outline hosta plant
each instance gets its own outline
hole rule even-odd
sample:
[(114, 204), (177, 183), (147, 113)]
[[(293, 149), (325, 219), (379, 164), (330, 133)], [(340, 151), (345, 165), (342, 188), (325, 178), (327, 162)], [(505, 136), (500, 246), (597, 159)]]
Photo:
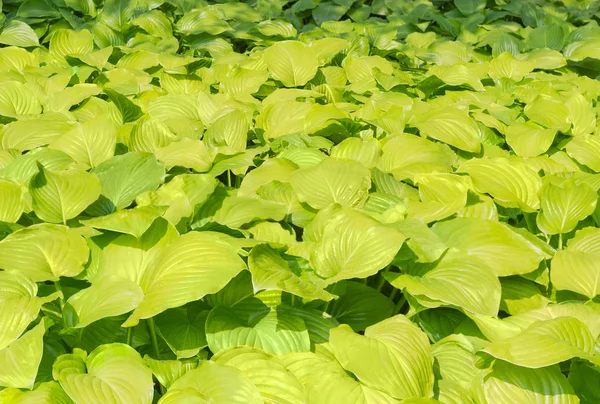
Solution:
[(600, 403), (600, 120), (600, 2), (591, 0), (298, 0), (203, 1), (194, 0), (2, 0), (0, 18), (0, 404), (263, 404), (571, 404)]

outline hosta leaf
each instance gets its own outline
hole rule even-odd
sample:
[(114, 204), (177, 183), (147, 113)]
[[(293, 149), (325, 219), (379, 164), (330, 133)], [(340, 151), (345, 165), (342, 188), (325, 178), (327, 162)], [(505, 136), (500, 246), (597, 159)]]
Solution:
[(56, 381), (52, 381), (50, 382), (42, 383), (32, 391), (24, 391), (16, 389), (6, 389), (0, 392), (0, 401), (4, 404), (71, 404), (72, 402), (68, 396)]
[(566, 148), (567, 154), (579, 163), (587, 166), (596, 172), (600, 172), (600, 136), (596, 135), (581, 135), (576, 137), (567, 144)]
[(270, 354), (277, 355), (292, 352), (305, 352), (310, 350), (310, 338), (304, 322), (299, 316), (276, 310), (269, 311), (266, 315), (253, 319), (246, 324), (233, 310), (224, 306), (216, 306), (209, 314), (206, 324), (206, 331), (208, 344), (212, 352), (217, 353), (229, 348), (244, 346), (258, 348)]
[(495, 221), (465, 218), (460, 218), (437, 223), (431, 228), (449, 247), (453, 247), (464, 253), (479, 258), (499, 276), (506, 276), (531, 272), (538, 268), (540, 261), (550, 258), (550, 255), (545, 247), (533, 242), (510, 229), (510, 227)]
[(40, 163), (38, 163), (39, 172), (33, 178), (30, 184), (29, 190), (33, 199), (33, 208), (37, 216), (46, 221), (53, 223), (64, 223), (80, 214), (100, 196), (101, 188), (101, 181), (94, 175), (79, 169), (73, 169), (62, 171), (55, 171), (47, 169)]
[(302, 86), (316, 75), (318, 67), (318, 61), (314, 52), (304, 44), (298, 41), (283, 41), (275, 43), (264, 52), (264, 62), (266, 63), (273, 78), (280, 81), (287, 87), (295, 87)]
[(432, 396), (433, 390), (433, 361), (429, 348), (429, 344), (426, 336), (404, 316), (397, 315), (367, 328), (364, 335), (355, 334), (348, 325), (341, 325), (331, 331), (330, 344), (335, 355), (345, 369), (354, 373), (359, 380), (369, 386), (387, 393), (391, 396), (398, 399), (414, 397)]
[(555, 129), (565, 132), (570, 126), (568, 114), (568, 110), (564, 102), (562, 102), (557, 99), (541, 94), (525, 107), (524, 111), (528, 118), (536, 122), (549, 128)]
[(246, 148), (247, 138), (247, 134), (249, 127), (245, 113), (240, 110), (235, 110), (220, 117), (211, 124), (204, 136), (204, 140), (209, 147), (228, 146), (232, 152), (243, 152)]
[(354, 402), (368, 404), (398, 404), (397, 400), (380, 391), (369, 387), (357, 381), (353, 377), (349, 376), (334, 358), (320, 354), (316, 354), (312, 352), (294, 353), (282, 356), (282, 363), (304, 384), (308, 394), (308, 402), (318, 404), (325, 404), (333, 402)]
[(23, 213), (24, 208), (23, 193), (21, 187), (12, 181), (0, 179), (0, 221), (4, 222), (13, 223), (17, 222)]
[(63, 113), (51, 113), (45, 113), (34, 119), (20, 120), (13, 122), (6, 127), (2, 139), (2, 146), (6, 149), (15, 149), (21, 151), (31, 150), (50, 143), (72, 129), (75, 123), (71, 119), (73, 118)]
[(265, 401), (276, 403), (301, 403), (306, 402), (306, 394), (304, 386), (300, 383), (292, 373), (288, 371), (280, 361), (275, 357), (269, 355), (257, 349), (249, 348), (237, 348), (231, 350), (223, 351), (213, 357), (211, 360), (221, 365), (228, 366), (241, 370), (246, 376), (259, 390)]
[(397, 288), (405, 289), (412, 295), (418, 296), (423, 295), (430, 299), (461, 308), (470, 312), (493, 316), (497, 314), (499, 308), (501, 293), (501, 288), (499, 280), (493, 270), (480, 260), (475, 258), (461, 257), (454, 258), (450, 256), (446, 256), (431, 270), (420, 277), (406, 275), (386, 274), (386, 278)]
[(576, 251), (569, 250), (558, 251), (552, 260), (551, 267), (552, 267), (551, 276), (552, 283), (555, 288), (559, 290), (569, 290), (587, 296), (591, 299), (600, 293), (600, 254), (592, 254)]
[(105, 118), (97, 118), (85, 122), (79, 126), (63, 135), (52, 142), (49, 146), (50, 148), (60, 150), (71, 156), (75, 162), (83, 164), (83, 166), (92, 168), (109, 159), (113, 156), (116, 144), (116, 128), (109, 123), (107, 123)]
[(142, 289), (135, 283), (125, 279), (119, 278), (112, 278), (107, 276), (94, 281), (91, 286), (80, 291), (71, 296), (67, 302), (74, 310), (77, 315), (77, 321), (74, 327), (79, 328), (84, 327), (93, 322), (103, 318), (116, 316), (127, 313), (134, 309), (140, 304), (144, 297)]
[(223, 201), (221, 206), (215, 214), (213, 220), (218, 223), (233, 228), (238, 228), (253, 221), (267, 219), (271, 219), (277, 221), (283, 220), (287, 212), (284, 205), (280, 203), (257, 198), (237, 197), (228, 197)]
[(162, 206), (166, 206), (167, 210), (164, 212), (163, 217), (175, 225), (179, 223), (181, 219), (191, 216), (196, 206), (206, 201), (215, 190), (219, 181), (209, 175), (199, 174), (184, 174), (178, 176), (171, 181), (155, 191), (151, 191), (140, 194), (136, 199), (136, 204), (143, 207)]
[(315, 241), (310, 253), (310, 261), (316, 274), (326, 279), (329, 284), (343, 279), (362, 278), (372, 275), (389, 264), (398, 251), (404, 241), (405, 237), (395, 229), (381, 225), (366, 215), (348, 208), (336, 208), (323, 210), (311, 224), (316, 230), (305, 232), (304, 240)]
[(532, 368), (542, 368), (576, 357), (590, 357), (594, 352), (594, 338), (585, 324), (574, 318), (563, 317), (535, 323), (531, 326), (516, 336), (495, 342), (485, 347), (484, 351), (498, 358), (517, 365)]
[(128, 153), (124, 155), (115, 156), (96, 167), (91, 171), (100, 179), (101, 187), (101, 198), (89, 208), (87, 212), (97, 215), (104, 215), (129, 206), (138, 195), (144, 192), (156, 190), (163, 181), (164, 168), (153, 155), (142, 153)]
[(57, 294), (41, 298), (36, 296), (38, 291), (37, 284), (19, 272), (13, 271), (0, 271), (0, 301), (3, 309), (0, 313), (0, 352), (16, 340), (24, 332), (27, 327), (37, 316), (42, 305), (57, 298)]
[(197, 368), (189, 371), (173, 383), (165, 395), (159, 400), (159, 404), (174, 404), (183, 402), (196, 403), (205, 403), (212, 402), (216, 404), (259, 404), (264, 402), (260, 392), (254, 384), (247, 378), (243, 372), (233, 367), (220, 365), (212, 361), (202, 361)]
[(419, 218), (427, 223), (445, 218), (455, 213), (466, 205), (467, 201), (467, 193), (470, 187), (469, 178), (446, 173), (433, 173), (415, 176), (419, 188), (420, 202), (407, 201), (407, 210), (408, 218)]
[(469, 152), (477, 153), (480, 149), (480, 145), (481, 137), (479, 128), (476, 121), (469, 117), (467, 113), (453, 107), (444, 107), (442, 108), (433, 110), (419, 117), (414, 124), (419, 130), (422, 136), (430, 137)]
[(384, 295), (376, 290), (361, 283), (349, 281), (337, 282), (331, 291), (341, 296), (331, 304), (331, 308), (328, 311), (338, 322), (350, 325), (354, 331), (359, 332), (370, 326), (391, 316), (394, 308), (393, 302)]
[(99, 402), (115, 404), (127, 402), (132, 403), (148, 404), (152, 402), (153, 392), (152, 373), (138, 353), (128, 345), (115, 343), (103, 345), (91, 352), (87, 358), (73, 354), (62, 355), (55, 362), (53, 368), (54, 377), (73, 401), (79, 404), (90, 404)]
[(209, 311), (204, 307), (192, 304), (192, 305), (170, 309), (161, 313), (155, 317), (157, 326), (160, 334), (178, 358), (190, 358), (198, 354), (201, 349), (207, 346), (205, 327), (206, 321)]
[(0, 386), (6, 387), (31, 389), (34, 384), (43, 352), (43, 336), (46, 330), (43, 318), (42, 321), (32, 329), (25, 333), (18, 339), (0, 351)]
[(13, 19), (5, 23), (0, 34), (0, 44), (24, 47), (31, 47), (39, 45), (39, 39), (35, 32), (30, 26), (23, 22), (15, 19)]
[(64, 226), (44, 223), (19, 230), (9, 235), (0, 242), (0, 267), (6, 270), (14, 270), (24, 274), (34, 281), (56, 281), (62, 276), (72, 277), (78, 275), (84, 268), (84, 264), (88, 261), (89, 249), (83, 237), (75, 230)]
[(129, 234), (137, 238), (139, 238), (151, 227), (155, 220), (165, 212), (167, 208), (159, 207), (150, 207), (143, 206), (130, 209), (121, 210), (108, 215), (86, 220), (82, 220), (81, 223), (98, 229), (113, 231), (115, 232)]
[(474, 159), (464, 162), (460, 167), (459, 171), (468, 173), (473, 180), (473, 184), (476, 190), (481, 193), (488, 193), (500, 204), (507, 207), (517, 207), (526, 212), (532, 212), (540, 208), (540, 202), (538, 194), (542, 186), (542, 181), (535, 171), (527, 166), (522, 162), (510, 160), (503, 158), (495, 158), (493, 159)]
[(144, 293), (144, 299), (126, 322), (125, 326), (132, 326), (137, 324), (139, 320), (151, 317), (169, 308), (176, 307), (191, 301), (198, 300), (207, 294), (215, 293), (225, 286), (233, 277), (247, 267), (230, 244), (210, 234), (193, 232), (181, 236), (169, 245), (160, 256), (155, 264), (144, 272), (140, 280), (140, 285)]
[(479, 372), (475, 365), (476, 359), (473, 347), (464, 335), (451, 335), (432, 345), (432, 354), (435, 360), (434, 371), (439, 379), (458, 383), (464, 387), (469, 389)]
[(204, 143), (200, 140), (182, 139), (181, 141), (173, 142), (166, 146), (157, 148), (154, 152), (158, 160), (162, 162), (167, 168), (171, 168), (175, 166), (179, 166), (192, 169), (198, 172), (205, 172), (211, 169), (212, 163), (212, 159)]
[(35, 115), (40, 114), (42, 108), (39, 100), (33, 91), (21, 83), (14, 81), (2, 83), (0, 90), (0, 116), (4, 116), (14, 118), (25, 115)]
[(380, 160), (380, 169), (385, 172), (393, 174), (396, 179), (401, 180), (408, 178), (413, 179), (415, 174), (431, 172), (449, 172), (456, 158), (453, 152), (448, 146), (432, 142), (419, 137), (407, 134), (404, 134), (388, 140), (383, 147), (383, 154)]
[(600, 372), (590, 364), (583, 361), (573, 361), (569, 373), (568, 380), (577, 395), (581, 399), (581, 403), (590, 404), (600, 399)]
[(189, 371), (198, 367), (198, 362), (196, 359), (184, 360), (186, 361), (178, 360), (156, 360), (145, 354), (144, 360), (155, 376), (160, 384), (168, 388), (177, 380)]
[(510, 125), (506, 129), (506, 141), (515, 152), (519, 156), (527, 158), (537, 156), (547, 151), (552, 144), (556, 134), (556, 130), (552, 129), (547, 129), (540, 125), (532, 121)]
[(561, 183), (550, 180), (543, 186), (541, 193), (541, 210), (537, 218), (537, 225), (543, 232), (549, 234), (568, 233), (576, 227), (579, 221), (584, 219), (588, 216), (593, 213), (597, 205), (598, 195), (592, 187), (584, 183), (577, 185), (571, 181), (566, 181)]
[(248, 263), (255, 291), (264, 290), (280, 290), (294, 294), (308, 300), (320, 299), (327, 301), (332, 299), (333, 295), (323, 290), (323, 286), (315, 282), (309, 277), (297, 274), (293, 271), (285, 260), (274, 250), (266, 245), (260, 245), (253, 248), (248, 258)]
[(483, 385), (483, 393), (488, 402), (497, 402), (501, 400), (508, 402), (517, 402), (537, 404), (555, 403), (560, 404), (577, 404), (579, 400), (573, 391), (566, 378), (560, 371), (559, 367), (555, 366), (537, 369), (530, 369), (513, 365), (506, 362), (496, 361), (491, 372), (486, 378)]
[(569, 119), (572, 124), (572, 128), (571, 131), (574, 136), (589, 134), (593, 132), (597, 124), (596, 115), (592, 109), (590, 103), (580, 94), (573, 94), (566, 103), (567, 109), (568, 109)]
[(349, 207), (361, 207), (364, 203), (371, 184), (369, 170), (358, 162), (330, 158), (324, 160), (316, 166), (297, 170), (291, 175), (291, 184), (301, 202), (305, 202), (315, 209), (322, 209), (334, 203)]

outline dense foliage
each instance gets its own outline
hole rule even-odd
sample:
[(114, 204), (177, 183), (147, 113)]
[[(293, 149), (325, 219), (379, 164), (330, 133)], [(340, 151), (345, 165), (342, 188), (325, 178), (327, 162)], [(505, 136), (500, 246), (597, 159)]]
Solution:
[(600, 183), (600, 37), (598, 1), (424, 0), (253, 0), (246, 2), (183, 0), (0, 0), (0, 371), (0, 404), (170, 404), (174, 403), (381, 404), (402, 403), (561, 404), (600, 403), (600, 206), (598, 202)]

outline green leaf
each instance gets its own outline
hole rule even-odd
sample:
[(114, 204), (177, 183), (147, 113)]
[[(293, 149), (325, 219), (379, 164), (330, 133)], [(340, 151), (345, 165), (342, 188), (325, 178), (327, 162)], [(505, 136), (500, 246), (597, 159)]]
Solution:
[(31, 150), (48, 144), (60, 137), (74, 128), (74, 123), (65, 113), (57, 113), (50, 112), (42, 114), (39, 118), (15, 121), (6, 126), (2, 140), (2, 146), (7, 149), (15, 149), (21, 151)]
[(229, 24), (221, 18), (216, 10), (212, 10), (207, 7), (195, 9), (185, 14), (176, 24), (177, 30), (184, 35), (193, 35), (203, 33), (207, 33), (213, 35), (218, 35), (231, 30), (231, 28)]
[(0, 401), (4, 404), (27, 404), (31, 403), (42, 404), (71, 404), (72, 402), (68, 396), (56, 381), (52, 381), (50, 382), (42, 383), (32, 391), (24, 391), (16, 389), (5, 389), (0, 392)]
[(209, 311), (199, 305), (190, 305), (187, 307), (180, 307), (167, 310), (157, 315), (155, 319), (160, 334), (178, 358), (190, 358), (198, 354), (200, 350), (208, 345), (206, 337), (205, 328), (206, 321)]
[(0, 311), (0, 352), (16, 340), (25, 331), (27, 327), (37, 316), (42, 305), (57, 298), (59, 294), (52, 294), (43, 298), (37, 297), (38, 288), (37, 284), (19, 272), (15, 271), (0, 271), (0, 300), (3, 310)]
[(585, 324), (574, 318), (558, 318), (550, 320), (537, 322), (519, 334), (513, 337), (494, 342), (482, 350), (495, 357), (517, 365), (532, 368), (543, 368), (576, 357), (587, 358), (593, 356), (595, 343), (594, 338)]
[(122, 210), (108, 215), (86, 220), (82, 220), (81, 223), (98, 229), (114, 231), (115, 232), (129, 234), (139, 239), (152, 225), (156, 219), (164, 213), (166, 209), (162, 207), (151, 207), (141, 206), (135, 208)]
[(535, 242), (512, 230), (509, 226), (495, 221), (465, 218), (458, 218), (452, 220), (436, 223), (432, 229), (449, 247), (456, 248), (464, 254), (477, 257), (493, 270), (499, 276), (505, 276), (528, 273), (534, 271), (542, 260), (550, 258), (550, 254), (540, 241)]
[(597, 172), (600, 172), (600, 139), (598, 136), (590, 135), (583, 135), (573, 138), (566, 146), (566, 151), (570, 157), (574, 159), (579, 163), (588, 167)]
[(259, 404), (264, 402), (260, 392), (254, 384), (247, 378), (243, 372), (233, 367), (220, 365), (212, 361), (202, 361), (197, 368), (189, 371), (173, 383), (165, 395), (159, 400), (159, 404), (173, 404), (185, 402), (201, 404), (206, 402), (239, 404)]
[(305, 202), (315, 209), (323, 209), (334, 203), (349, 207), (361, 207), (364, 203), (371, 185), (369, 170), (357, 162), (329, 158), (320, 162), (317, 166), (299, 169), (291, 175), (291, 184), (301, 202)]
[(430, 137), (469, 152), (475, 153), (479, 152), (481, 146), (480, 142), (482, 137), (479, 127), (476, 121), (469, 117), (467, 113), (455, 107), (444, 107), (432, 110), (417, 118), (413, 125), (418, 128), (422, 136)]
[(94, 175), (79, 169), (72, 169), (61, 171), (53, 171), (45, 168), (42, 164), (38, 163), (39, 173), (32, 178), (29, 188), (33, 201), (33, 208), (37, 216), (48, 222), (57, 223), (64, 223), (77, 216), (99, 198), (101, 190), (101, 181)]
[(433, 395), (433, 361), (429, 348), (429, 343), (425, 334), (402, 315), (397, 315), (367, 328), (363, 336), (355, 333), (346, 324), (331, 330), (330, 345), (336, 357), (345, 369), (355, 374), (358, 380), (370, 387), (380, 390), (397, 399), (416, 397), (425, 397)]
[(106, 122), (106, 118), (102, 117), (87, 121), (74, 129), (69, 131), (50, 143), (49, 148), (60, 150), (67, 154), (84, 167), (89, 167), (93, 168), (99, 164), (113, 157), (116, 144), (116, 128)]
[(390, 263), (400, 248), (405, 238), (402, 234), (390, 227), (383, 226), (363, 213), (347, 208), (334, 207), (333, 209), (322, 210), (304, 234), (304, 241), (312, 242), (310, 253), (310, 261), (316, 274), (326, 279), (329, 284), (345, 279), (358, 278), (364, 278), (376, 273)]
[(42, 107), (38, 98), (34, 92), (23, 84), (15, 81), (9, 81), (2, 84), (0, 88), (0, 116), (4, 116), (13, 118), (17, 118), (28, 115), (36, 115), (41, 113)]
[(168, 388), (178, 379), (191, 370), (198, 367), (198, 362), (196, 359), (192, 359), (183, 361), (179, 360), (156, 360), (145, 354), (144, 360), (155, 376), (160, 384)]
[(384, 295), (376, 290), (361, 283), (349, 281), (342, 281), (336, 283), (330, 291), (336, 294), (340, 294), (339, 298), (335, 300), (328, 311), (338, 322), (349, 325), (356, 332), (362, 331), (366, 328), (391, 316), (394, 308), (393, 302)]
[(157, 259), (156, 263), (147, 269), (142, 275), (139, 283), (144, 293), (144, 299), (123, 326), (132, 326), (137, 324), (140, 319), (149, 318), (170, 308), (180, 306), (188, 302), (198, 300), (207, 294), (218, 292), (222, 288), (246, 266), (232, 246), (228, 243), (210, 234), (191, 232), (178, 238), (169, 245)]
[(552, 234), (567, 233), (574, 229), (580, 221), (593, 213), (597, 205), (598, 195), (592, 187), (584, 183), (577, 185), (572, 181), (554, 181), (550, 177), (541, 190), (541, 210), (537, 217), (537, 225), (545, 234)]
[(34, 30), (27, 24), (21, 21), (13, 19), (5, 23), (0, 34), (0, 44), (24, 47), (33, 47), (39, 45), (39, 40)]
[(600, 399), (600, 372), (590, 364), (583, 361), (572, 361), (570, 371), (568, 377), (569, 384), (571, 385), (580, 399), (582, 404), (591, 404)]
[(50, 42), (49, 49), (52, 54), (59, 58), (64, 58), (67, 56), (76, 56), (88, 54), (93, 51), (93, 44), (94, 36), (87, 30), (82, 30), (77, 32), (69, 29), (60, 29), (53, 33)]
[(103, 345), (96, 349), (88, 356), (83, 351), (80, 355), (74, 354), (61, 355), (56, 361), (53, 367), (53, 376), (73, 401), (77, 403), (120, 403), (124, 402), (146, 404), (151, 404), (153, 393), (152, 373), (138, 353), (128, 345), (115, 343)]
[(241, 370), (246, 376), (259, 390), (265, 401), (276, 403), (299, 403), (306, 402), (306, 394), (304, 386), (300, 383), (292, 373), (287, 370), (277, 357), (269, 355), (258, 349), (252, 348), (234, 348), (234, 349), (223, 351), (213, 357), (211, 360), (220, 365), (229, 366)]
[(43, 336), (46, 330), (43, 318), (42, 321), (32, 329), (24, 334), (18, 339), (0, 351), (0, 386), (7, 387), (32, 389), (37, 375), (39, 365), (42, 358), (43, 350)]
[(447, 145), (432, 142), (419, 137), (407, 134), (403, 134), (392, 138), (383, 145), (383, 154), (380, 160), (379, 168), (385, 172), (393, 174), (396, 179), (401, 180), (408, 178), (413, 179), (415, 174), (433, 172), (449, 172), (456, 159), (455, 155)]
[(498, 402), (498, 400), (504, 400), (508, 402), (539, 403), (575, 404), (580, 401), (574, 393), (565, 376), (561, 374), (559, 367), (555, 366), (537, 369), (531, 369), (520, 367), (501, 361), (495, 361), (492, 372), (487, 375), (483, 384), (483, 395), (488, 402)]
[(89, 250), (84, 238), (75, 230), (61, 225), (43, 223), (18, 230), (0, 241), (0, 267), (6, 270), (18, 271), (35, 281), (57, 281), (61, 276), (72, 277), (83, 271), (84, 265), (88, 260)]
[(111, 28), (117, 31), (123, 31), (128, 25), (129, 20), (140, 0), (107, 0), (101, 14), (103, 22), (107, 24)]
[(0, 179), (0, 221), (4, 222), (13, 223), (17, 222), (23, 213), (24, 207), (24, 200), (23, 192), (20, 186), (12, 181)]
[(267, 311), (266, 315), (245, 320), (241, 318), (231, 309), (224, 306), (216, 306), (209, 314), (206, 324), (206, 334), (209, 347), (212, 352), (217, 353), (229, 348), (243, 346), (257, 348), (274, 355), (278, 355), (291, 352), (305, 352), (310, 350), (310, 341), (308, 332), (304, 321), (298, 316), (278, 310)]
[(506, 140), (509, 145), (514, 151), (518, 155), (525, 158), (535, 157), (546, 152), (552, 144), (556, 134), (556, 130), (552, 129), (547, 129), (539, 125), (532, 121), (528, 121), (524, 123), (518, 123), (510, 125), (506, 128)]
[(179, 223), (183, 218), (190, 217), (193, 213), (196, 206), (201, 204), (208, 200), (217, 187), (218, 181), (210, 175), (198, 174), (184, 174), (178, 176), (168, 183), (163, 185), (156, 191), (150, 191), (140, 194), (136, 199), (137, 206), (166, 206), (168, 207), (162, 216), (175, 225)]
[(130, 312), (138, 306), (144, 298), (144, 294), (141, 288), (133, 282), (120, 278), (112, 278), (108, 276), (94, 281), (91, 286), (80, 291), (72, 295), (67, 302), (77, 313), (77, 321), (74, 328), (82, 328), (93, 322), (103, 318), (116, 316)]
[(169, 169), (176, 166), (190, 168), (197, 172), (204, 172), (209, 171), (212, 165), (212, 159), (205, 144), (201, 140), (183, 139), (181, 141), (173, 142), (163, 147), (157, 148), (154, 152), (158, 160), (164, 164)]
[(475, 13), (480, 12), (486, 7), (486, 0), (454, 0), (454, 4), (459, 11), (465, 15), (470, 15)]
[(551, 267), (551, 280), (554, 287), (559, 290), (569, 290), (587, 296), (591, 299), (600, 293), (600, 254), (592, 254), (576, 251), (572, 251), (569, 249), (557, 252), (552, 260)]
[(474, 187), (478, 192), (490, 194), (498, 204), (509, 208), (518, 208), (526, 212), (532, 212), (540, 208), (539, 192), (542, 187), (542, 181), (536, 172), (521, 161), (509, 160), (505, 158), (496, 158), (492, 159), (473, 159), (462, 163), (458, 171), (468, 173), (472, 179)]
[(325, 283), (320, 284), (308, 274), (302, 273), (298, 274), (293, 271), (286, 260), (280, 256), (277, 252), (267, 245), (262, 244), (253, 248), (248, 258), (249, 269), (252, 274), (252, 281), (255, 291), (264, 290), (281, 290), (299, 296), (304, 299), (309, 300), (321, 299), (329, 302), (334, 296), (323, 289)]
[(275, 43), (266, 50), (263, 55), (264, 61), (266, 63), (273, 78), (282, 82), (287, 87), (296, 87), (304, 85), (316, 75), (318, 67), (318, 61), (316, 55), (308, 46), (298, 41), (281, 41)]
[(280, 357), (286, 368), (296, 376), (303, 384), (307, 390), (308, 398), (307, 403), (326, 404), (334, 402), (376, 404), (398, 404), (397, 400), (378, 390), (369, 387), (357, 381), (342, 369), (331, 353), (322, 348), (315, 353), (309, 352), (287, 354)]
[(496, 315), (500, 306), (501, 288), (500, 283), (494, 271), (482, 261), (476, 258), (447, 255), (433, 268), (421, 276), (401, 275), (390, 273), (384, 275), (396, 288), (405, 289), (412, 295), (416, 297), (423, 296), (446, 305), (455, 306), (474, 313), (492, 316)]
[(152, 154), (131, 152), (126, 154), (113, 157), (94, 168), (91, 172), (99, 178), (102, 187), (100, 199), (88, 208), (88, 213), (99, 216), (111, 213), (129, 206), (140, 193), (156, 190), (162, 182), (165, 174), (164, 168)]

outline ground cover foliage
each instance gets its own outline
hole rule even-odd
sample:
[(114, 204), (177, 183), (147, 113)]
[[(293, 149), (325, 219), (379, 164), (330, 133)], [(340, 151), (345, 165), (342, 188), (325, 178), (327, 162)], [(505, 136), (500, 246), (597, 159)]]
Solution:
[(0, 404), (335, 403), (560, 404), (600, 402), (600, 309), (596, 299), (600, 291), (600, 140), (598, 114), (600, 55), (599, 1), (588, 1), (257, 0), (242, 2), (187, 0), (0, 0), (0, 360)]

